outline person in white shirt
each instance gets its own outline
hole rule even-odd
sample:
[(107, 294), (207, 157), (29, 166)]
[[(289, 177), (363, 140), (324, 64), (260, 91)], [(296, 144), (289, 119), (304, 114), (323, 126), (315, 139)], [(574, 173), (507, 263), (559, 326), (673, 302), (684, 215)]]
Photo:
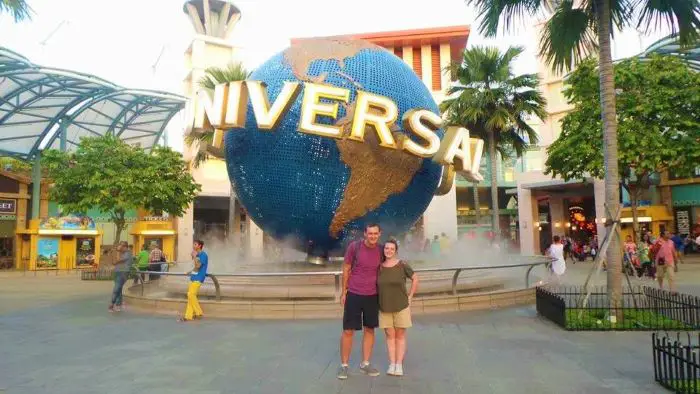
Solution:
[(559, 236), (555, 235), (553, 238), (553, 243), (548, 249), (546, 255), (554, 259), (551, 265), (551, 271), (554, 277), (555, 281), (558, 282), (560, 277), (564, 274), (566, 269), (566, 265), (564, 255), (564, 247)]

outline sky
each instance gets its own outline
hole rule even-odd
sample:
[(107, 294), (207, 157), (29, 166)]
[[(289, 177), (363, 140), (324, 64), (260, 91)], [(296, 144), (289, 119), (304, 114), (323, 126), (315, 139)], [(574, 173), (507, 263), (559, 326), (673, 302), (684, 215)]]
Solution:
[[(152, 89), (180, 93), (185, 73), (183, 55), (195, 32), (182, 9), (184, 0), (27, 0), (34, 11), (32, 20), (16, 23), (6, 15), (0, 16), (0, 45), (23, 55), (36, 64), (89, 73), (129, 88)], [(459, 25), (472, 25), (468, 45), (495, 45), (502, 49), (512, 45), (524, 46), (525, 52), (518, 58), (514, 72), (537, 72), (536, 49), (537, 45), (532, 20), (522, 22), (515, 32), (486, 39), (479, 33), (476, 13), (461, 0), (351, 0), (343, 3), (319, 0), (242, 0), (234, 2), (243, 14), (230, 40), (239, 48), (245, 66), (251, 70), (271, 56), (287, 47), (292, 37), (309, 37)], [(661, 37), (665, 32), (642, 36), (632, 30), (617, 34), (613, 50), (614, 59), (633, 56)], [(176, 149), (182, 149), (180, 124), (168, 128), (170, 144)]]

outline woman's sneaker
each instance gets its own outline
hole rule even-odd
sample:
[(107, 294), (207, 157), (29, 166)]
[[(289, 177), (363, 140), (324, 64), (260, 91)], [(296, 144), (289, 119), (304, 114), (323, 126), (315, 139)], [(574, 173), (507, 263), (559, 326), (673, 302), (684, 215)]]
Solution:
[(387, 375), (395, 375), (396, 365), (391, 363), (387, 371)]
[(402, 364), (397, 364), (395, 367), (394, 376), (403, 376), (404, 374), (402, 366)]

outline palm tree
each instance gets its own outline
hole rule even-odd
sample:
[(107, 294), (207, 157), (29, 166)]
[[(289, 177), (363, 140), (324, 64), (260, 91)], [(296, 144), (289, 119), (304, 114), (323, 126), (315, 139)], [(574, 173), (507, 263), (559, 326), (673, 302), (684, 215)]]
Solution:
[(478, 182), (474, 181), (472, 185), (473, 199), (474, 199), (475, 215), (476, 228), (477, 232), (480, 226), (481, 217), (480, 208), (480, 204), (478, 190)]
[[(213, 145), (214, 129), (208, 130), (194, 130), (187, 134), (184, 139), (187, 146), (191, 147), (196, 145), (200, 148), (193, 158), (191, 163), (194, 168), (197, 168), (210, 157), (224, 159), (224, 153), (222, 149)], [(201, 88), (213, 91), (216, 85), (230, 82), (246, 80), (250, 73), (239, 63), (231, 63), (224, 68), (214, 67), (210, 67), (205, 70), (205, 75), (197, 82)]]
[[(224, 150), (220, 147), (213, 146), (214, 129), (208, 130), (194, 130), (185, 136), (185, 142), (189, 147), (197, 145), (199, 148), (192, 159), (191, 164), (195, 169), (211, 157), (222, 159), (225, 157)], [(212, 67), (206, 69), (205, 74), (198, 82), (200, 87), (213, 91), (216, 85), (230, 82), (246, 80), (250, 74), (240, 63), (232, 63), (224, 68)], [(233, 183), (231, 183), (231, 194), (229, 207), (228, 230), (229, 236), (234, 234), (234, 229), (239, 226), (239, 221), (238, 208), (235, 203), (236, 195)]]
[[(611, 53), (611, 39), (613, 26), (620, 30), (631, 27), (649, 31), (667, 24), (679, 35), (681, 46), (686, 46), (697, 39), (700, 35), (697, 30), (700, 26), (700, 2), (696, 0), (558, 0), (554, 1), (528, 0), (466, 0), (467, 4), (475, 6), (482, 20), (478, 29), (487, 36), (495, 36), (502, 22), (505, 30), (511, 29), (517, 19), (527, 15), (531, 17), (551, 13), (551, 18), (545, 23), (538, 50), (555, 71), (569, 70), (590, 54), (598, 52), (603, 130), (605, 174), (605, 206), (613, 216), (619, 210), (619, 179), (617, 149), (617, 127), (613, 65)], [(621, 265), (622, 259), (620, 243), (616, 236), (611, 238), (606, 257), (609, 267), (607, 271), (608, 293), (611, 309), (620, 307), (622, 286)]]
[(447, 111), (447, 124), (466, 127), (472, 136), (484, 140), (489, 153), (492, 211), (492, 230), (496, 236), (500, 236), (498, 201), (498, 154), (503, 158), (510, 157), (514, 154), (520, 158), (528, 146), (538, 142), (537, 133), (526, 123), (526, 116), (534, 115), (544, 119), (545, 113), (545, 99), (538, 90), (539, 78), (536, 74), (513, 75), (512, 66), (514, 59), (524, 51), (522, 47), (511, 47), (502, 53), (497, 48), (477, 46), (464, 51), (462, 61), (451, 65), (452, 71), (458, 82), (448, 90), (448, 97), (455, 96), (444, 101), (441, 105), (443, 111)]
[(0, 14), (6, 13), (10, 13), (16, 22), (31, 18), (32, 10), (31, 8), (25, 0), (0, 0)]

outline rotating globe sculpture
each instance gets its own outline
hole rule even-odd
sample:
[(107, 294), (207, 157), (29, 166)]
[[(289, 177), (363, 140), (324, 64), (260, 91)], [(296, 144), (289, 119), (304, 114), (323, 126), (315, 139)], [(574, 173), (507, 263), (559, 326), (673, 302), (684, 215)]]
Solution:
[[(227, 170), (237, 196), (251, 218), (266, 233), (278, 240), (289, 241), (310, 255), (325, 258), (341, 251), (350, 240), (360, 238), (366, 223), (380, 223), (384, 235), (397, 235), (410, 229), (423, 213), (432, 199), (441, 177), (441, 166), (427, 158), (421, 158), (397, 149), (379, 147), (377, 134), (370, 126), (366, 130), (364, 143), (346, 138), (350, 131), (354, 103), (359, 90), (387, 97), (397, 104), (400, 116), (391, 129), (395, 136), (403, 134), (417, 142), (417, 137), (402, 129), (401, 116), (410, 109), (427, 109), (439, 115), (438, 108), (429, 91), (409, 66), (391, 52), (368, 42), (356, 40), (304, 40), (273, 56), (253, 72), (249, 79), (266, 83), (269, 103), (279, 95), (285, 81), (310, 82), (331, 85), (351, 90), (348, 104), (341, 103), (337, 118), (318, 116), (316, 122), (341, 126), (344, 133), (341, 139), (318, 136), (299, 132), (302, 94), (298, 95), (274, 130), (259, 130), (250, 102), (244, 128), (229, 129), (225, 136), (225, 146)], [(442, 139), (443, 129), (435, 133)]]

